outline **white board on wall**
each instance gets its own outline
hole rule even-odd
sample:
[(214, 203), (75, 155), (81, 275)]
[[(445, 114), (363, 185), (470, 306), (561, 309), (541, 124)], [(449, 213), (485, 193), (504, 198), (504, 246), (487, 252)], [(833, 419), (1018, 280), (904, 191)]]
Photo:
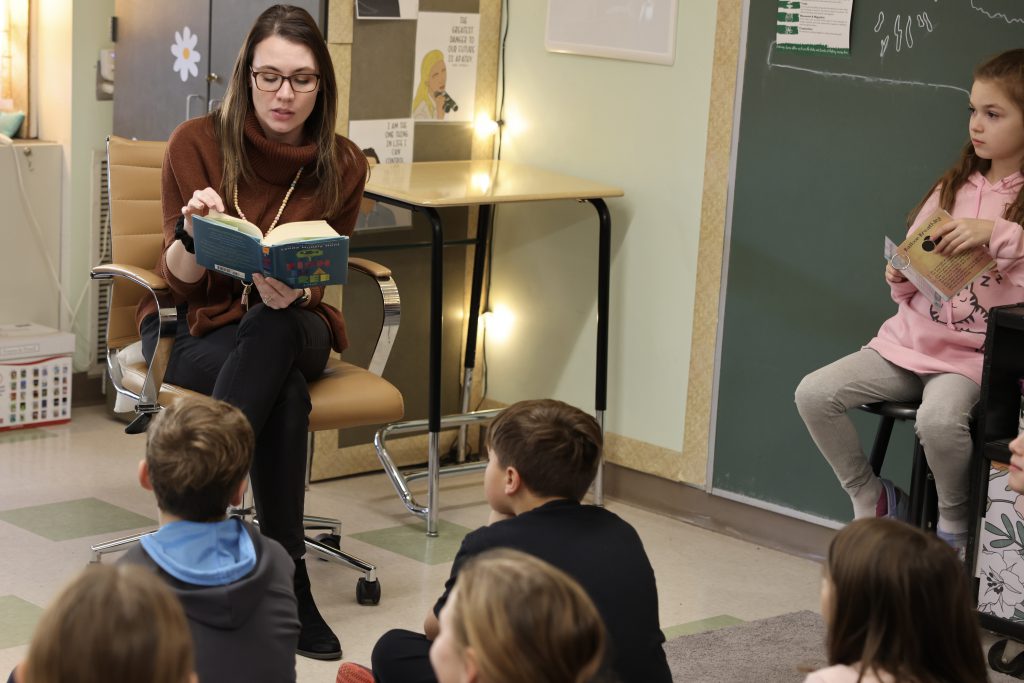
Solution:
[(548, 0), (545, 46), (548, 51), (578, 54), (670, 65), (674, 63), (675, 53), (676, 19), (679, 0)]

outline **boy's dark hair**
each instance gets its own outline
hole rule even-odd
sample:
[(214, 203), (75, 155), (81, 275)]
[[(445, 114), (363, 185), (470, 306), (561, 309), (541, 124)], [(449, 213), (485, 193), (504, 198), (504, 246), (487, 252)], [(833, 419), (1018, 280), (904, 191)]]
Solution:
[(519, 402), (505, 409), (493, 421), (488, 431), (487, 445), (501, 467), (515, 467), (527, 488), (536, 495), (581, 500), (596, 475), (602, 452), (602, 431), (596, 419), (579, 409), (560, 401), (545, 399)]
[(152, 486), (160, 509), (188, 521), (203, 522), (223, 519), (231, 498), (249, 472), (254, 444), (254, 436), (249, 421), (240, 410), (224, 402), (205, 397), (191, 397), (177, 401), (166, 408), (153, 420), (147, 432), (146, 461)]

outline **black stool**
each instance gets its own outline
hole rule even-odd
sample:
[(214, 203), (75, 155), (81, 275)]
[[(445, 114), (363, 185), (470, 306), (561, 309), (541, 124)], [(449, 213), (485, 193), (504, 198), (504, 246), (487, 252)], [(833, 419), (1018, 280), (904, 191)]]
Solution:
[[(909, 507), (909, 522), (913, 525), (926, 530), (934, 530), (937, 523), (937, 494), (933, 475), (928, 465), (923, 448), (915, 432)], [(857, 406), (862, 410), (882, 417), (869, 458), (869, 463), (876, 476), (880, 474), (895, 421), (915, 421), (920, 402), (897, 402), (884, 401)]]

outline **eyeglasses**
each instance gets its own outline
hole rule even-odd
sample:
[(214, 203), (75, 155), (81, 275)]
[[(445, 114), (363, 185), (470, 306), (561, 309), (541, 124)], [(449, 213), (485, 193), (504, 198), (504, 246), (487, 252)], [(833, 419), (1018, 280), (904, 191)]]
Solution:
[(257, 88), (262, 91), (269, 92), (277, 92), (282, 86), (285, 81), (289, 82), (292, 90), (297, 93), (308, 93), (316, 90), (320, 78), (319, 74), (302, 73), (286, 76), (273, 72), (263, 72), (250, 69)]

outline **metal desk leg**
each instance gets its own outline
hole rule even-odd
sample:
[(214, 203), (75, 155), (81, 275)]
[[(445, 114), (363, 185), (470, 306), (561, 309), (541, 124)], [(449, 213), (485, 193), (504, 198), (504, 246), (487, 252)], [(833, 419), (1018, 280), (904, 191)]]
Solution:
[[(492, 205), (479, 205), (471, 288), (471, 297), (468, 311), (467, 332), (461, 408), (461, 413), (469, 413), (475, 364), (477, 342), (478, 322), (480, 311), (483, 278), (492, 209)], [(460, 464), (466, 459), (466, 439), (468, 427), (464, 425), (459, 429), (457, 459)]]
[(441, 219), (437, 210), (429, 207), (416, 207), (430, 220), (432, 228), (431, 252), (430, 319), (429, 348), (428, 409), (429, 450), (428, 455), (428, 491), (427, 536), (438, 536), (438, 502), (440, 462), (439, 441), (441, 418), (441, 371), (443, 314), (442, 305), (443, 283), (443, 231)]
[[(611, 225), (610, 216), (606, 203), (599, 197), (586, 200), (593, 205), (598, 214), (600, 223), (598, 269), (598, 303), (595, 406), (596, 416), (604, 434), (604, 413), (606, 409), (607, 390), (608, 338), (608, 322), (610, 278)], [(604, 464), (602, 459), (593, 488), (595, 505), (603, 506), (603, 472)]]

